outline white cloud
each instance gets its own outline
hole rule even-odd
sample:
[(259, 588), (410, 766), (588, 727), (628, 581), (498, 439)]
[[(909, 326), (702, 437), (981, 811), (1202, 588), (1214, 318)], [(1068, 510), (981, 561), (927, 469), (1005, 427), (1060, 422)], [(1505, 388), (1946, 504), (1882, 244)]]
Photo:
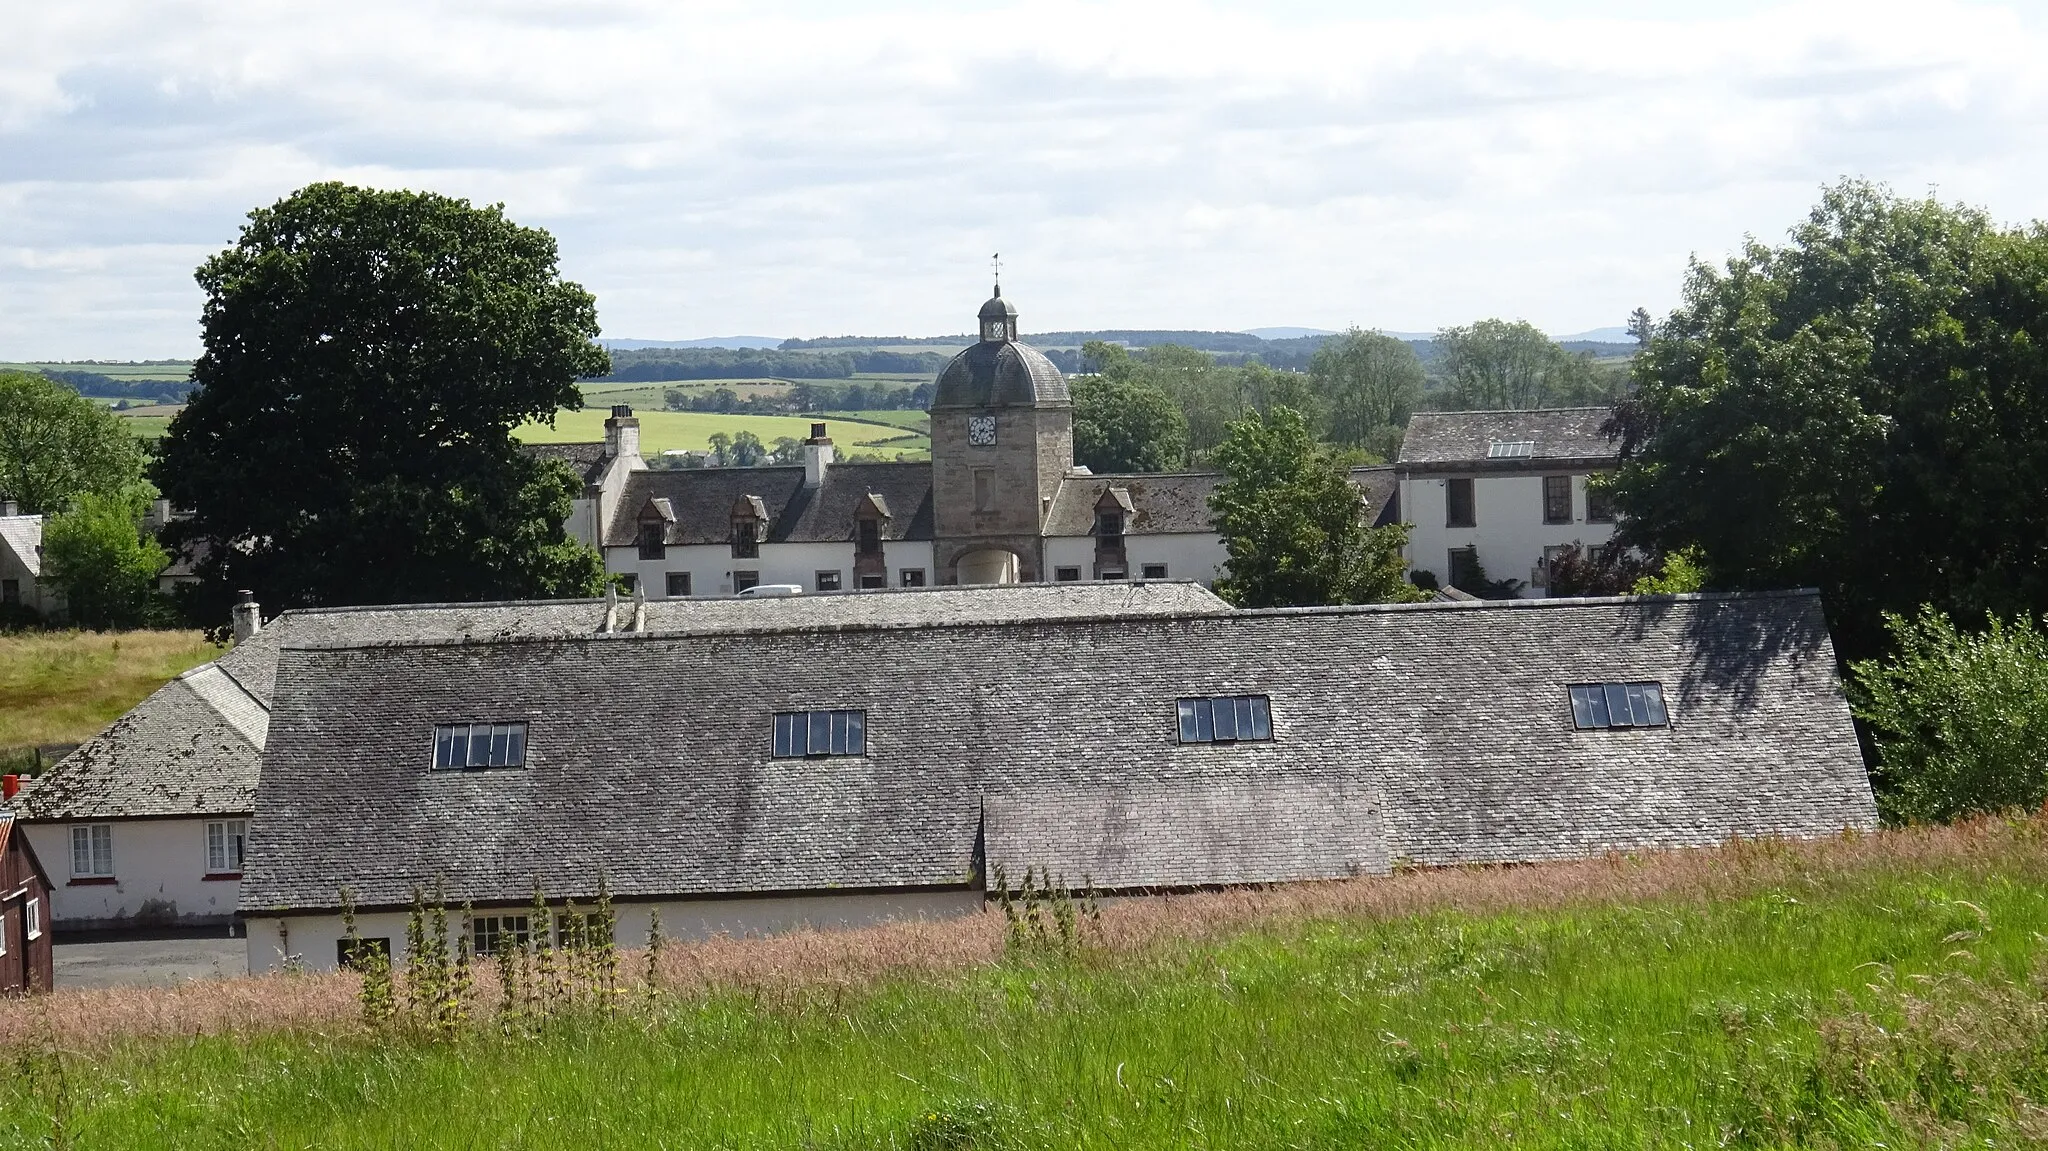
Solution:
[(494, 203), (560, 237), (565, 270), (597, 292), (606, 332), (622, 336), (962, 331), (985, 286), (987, 253), (1000, 248), (1028, 328), (1369, 324), (1408, 331), (1498, 314), (1565, 331), (1617, 323), (1631, 306), (1669, 307), (1688, 253), (1724, 253), (1748, 233), (1778, 237), (1835, 177), (1860, 174), (1985, 205), (2004, 220), (2045, 216), (2047, 93), (2037, 74), (2048, 32), (2017, 4), (1812, 2), (1539, 16), (1507, 4), (1242, 7), (1182, 3), (844, 6), (631, 2), (474, 5), (371, 0), (345, 5), (73, 2), (0, 16), (12, 63), (0, 92), (0, 357), (190, 354), (200, 302), (190, 269), (233, 238), (244, 213), (317, 178), (433, 189)]

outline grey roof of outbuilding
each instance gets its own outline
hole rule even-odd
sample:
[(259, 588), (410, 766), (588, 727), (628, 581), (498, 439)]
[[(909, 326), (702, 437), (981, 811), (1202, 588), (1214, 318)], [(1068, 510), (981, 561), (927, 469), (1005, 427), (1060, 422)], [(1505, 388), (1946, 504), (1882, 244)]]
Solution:
[(596, 483), (601, 478), (607, 458), (605, 441), (587, 442), (539, 443), (523, 443), (519, 445), (521, 450), (533, 458), (558, 460), (564, 463), (588, 485)]
[(998, 408), (1006, 406), (1068, 405), (1070, 398), (1064, 375), (1041, 353), (1025, 344), (1009, 340), (980, 342), (957, 353), (936, 376), (932, 408)]
[[(1069, 475), (1063, 479), (1047, 519), (1045, 534), (1050, 537), (1087, 536), (1094, 534), (1096, 509), (1106, 491), (1121, 489), (1128, 494), (1133, 510), (1124, 528), (1128, 535), (1214, 533), (1214, 515), (1208, 501), (1225, 476), (1214, 472)], [(1394, 504), (1397, 488), (1394, 468), (1381, 466), (1351, 469), (1352, 482), (1360, 488), (1367, 515), (1376, 526), (1399, 519)]]
[[(1874, 824), (1874, 808), (1816, 596), (1807, 594), (1442, 604), (676, 637), (651, 634), (430, 645), (286, 647), (242, 891), (243, 913), (331, 909), (344, 876), (365, 904), (398, 904), (414, 884), (442, 877), (453, 900), (524, 901), (536, 879), (553, 896), (590, 897), (601, 874), (621, 897), (655, 897), (972, 885), (979, 845), (1013, 876), (1034, 865), (1111, 888), (1289, 881), (1380, 870), (1399, 860), (1436, 863), (1546, 859), (1606, 850), (1717, 843), (1731, 835), (1817, 835)], [(1566, 697), (1568, 683), (1661, 680), (1674, 722), (1654, 731), (1575, 731)], [(1269, 694), (1276, 739), (1258, 744), (1180, 745), (1175, 736), (1175, 700), (1186, 695)], [(478, 720), (527, 722), (526, 768), (433, 773), (426, 764), (434, 724)], [(773, 712), (855, 707), (868, 712), (866, 756), (790, 760), (769, 755)]]
[(175, 678), (67, 756), (23, 791), (16, 802), (24, 822), (128, 818), (197, 817), (250, 813), (253, 808), (267, 716), (261, 705), (208, 663)]
[(39, 515), (17, 515), (13, 516), (0, 516), (0, 545), (9, 548), (31, 576), (41, 577), (41, 545), (43, 533), (43, 517)]
[[(1415, 412), (1405, 432), (1396, 466), (1401, 468), (1453, 466), (1514, 469), (1538, 468), (1548, 461), (1610, 462), (1619, 458), (1619, 447), (1599, 430), (1613, 412), (1607, 407), (1441, 412)], [(1495, 442), (1533, 442), (1530, 456), (1490, 459), (1489, 448)]]
[(893, 516), (882, 523), (884, 540), (927, 540), (932, 538), (932, 471), (929, 462), (837, 463), (828, 466), (820, 489), (804, 487), (805, 468), (798, 466), (634, 471), (628, 479), (605, 543), (618, 548), (637, 544), (639, 516), (652, 499), (667, 499), (676, 518), (666, 529), (666, 544), (721, 544), (730, 541), (732, 506), (744, 496), (760, 497), (770, 518), (768, 542), (851, 542), (855, 537), (857, 508), (868, 493), (880, 495)]

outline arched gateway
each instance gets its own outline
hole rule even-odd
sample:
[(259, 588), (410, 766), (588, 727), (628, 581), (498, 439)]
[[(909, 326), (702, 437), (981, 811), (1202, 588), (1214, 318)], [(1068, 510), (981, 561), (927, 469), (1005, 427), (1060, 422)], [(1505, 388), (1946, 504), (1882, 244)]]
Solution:
[(1017, 310), (1000, 295), (1000, 283), (979, 312), (979, 342), (956, 355), (938, 375), (931, 412), (935, 568), (938, 583), (1032, 582), (1046, 579), (1043, 546), (1045, 523), (1061, 481), (1073, 464), (1072, 406), (1064, 376), (1043, 354), (1017, 340)]

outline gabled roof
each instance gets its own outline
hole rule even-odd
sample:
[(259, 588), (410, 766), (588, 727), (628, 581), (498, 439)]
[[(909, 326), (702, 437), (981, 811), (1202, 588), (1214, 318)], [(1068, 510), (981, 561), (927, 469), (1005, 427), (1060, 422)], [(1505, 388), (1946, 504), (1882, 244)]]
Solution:
[(770, 527), (765, 542), (850, 542), (855, 538), (857, 511), (868, 494), (879, 495), (893, 515), (882, 523), (884, 540), (932, 539), (931, 466), (926, 462), (836, 463), (827, 467), (821, 488), (804, 487), (805, 469), (799, 466), (634, 471), (625, 484), (621, 506), (634, 513), (614, 518), (605, 546), (624, 547), (637, 544), (637, 512), (653, 499), (668, 499), (675, 516), (664, 542), (671, 545), (724, 544), (730, 540), (732, 509), (748, 497), (758, 498)]
[(571, 471), (580, 477), (587, 486), (600, 482), (608, 459), (607, 446), (603, 440), (590, 442), (522, 443), (518, 445), (521, 451), (534, 458), (558, 460), (568, 465)]
[[(1014, 876), (1030, 865), (1113, 889), (1297, 880), (1382, 870), (1395, 860), (1435, 863), (1545, 859), (1624, 849), (1718, 843), (1729, 835), (1818, 835), (1874, 825), (1874, 807), (1816, 595), (1517, 601), (763, 632), (732, 640), (654, 634), (285, 649), (241, 899), (244, 913), (333, 909), (340, 875), (368, 906), (402, 903), (413, 884), (443, 877), (452, 900), (525, 901), (536, 879), (552, 896), (592, 897), (600, 874), (624, 898), (976, 886), (977, 845)], [(483, 717), (527, 722), (526, 768), (437, 774), (426, 767), (433, 725)], [(1674, 722), (1636, 731), (1576, 731), (1566, 686), (1573, 683), (1660, 680)], [(1179, 697), (1255, 693), (1270, 697), (1274, 741), (1181, 745), (1174, 734)], [(771, 758), (773, 713), (818, 708), (865, 709), (866, 755), (817, 759)]]
[(0, 516), (0, 545), (14, 554), (17, 560), (31, 576), (40, 578), (42, 565), (41, 545), (43, 534), (43, 517), (39, 515)]
[[(1093, 535), (1096, 525), (1096, 514), (1106, 498), (1121, 507), (1127, 499), (1131, 511), (1124, 527), (1126, 535), (1209, 534), (1216, 530), (1209, 500), (1225, 476), (1215, 472), (1182, 473), (1072, 474), (1064, 477), (1049, 513), (1045, 533), (1049, 537)], [(1351, 468), (1351, 481), (1361, 489), (1366, 515), (1376, 526), (1398, 519), (1392, 504), (1398, 487), (1393, 467)]]
[[(1403, 470), (1530, 470), (1563, 463), (1610, 466), (1619, 459), (1619, 446), (1599, 431), (1613, 410), (1604, 406), (1575, 408), (1414, 413), (1405, 433), (1396, 466)], [(1505, 449), (1518, 454), (1501, 455), (1495, 445), (1525, 445), (1529, 447)]]
[(173, 679), (26, 787), (16, 802), (25, 822), (243, 814), (252, 812), (268, 712), (213, 664), (205, 664)]

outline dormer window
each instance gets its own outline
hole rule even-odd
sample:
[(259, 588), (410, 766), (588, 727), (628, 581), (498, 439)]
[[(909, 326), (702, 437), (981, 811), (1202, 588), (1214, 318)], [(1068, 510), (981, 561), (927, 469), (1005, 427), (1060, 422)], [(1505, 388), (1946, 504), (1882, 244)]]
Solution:
[(861, 555), (879, 555), (882, 551), (881, 523), (877, 520), (865, 518), (857, 522), (857, 553)]
[(740, 498), (731, 509), (731, 541), (732, 555), (737, 558), (758, 558), (760, 541), (764, 538), (767, 515), (765, 503), (761, 497), (748, 495)]
[(638, 546), (639, 558), (645, 560), (659, 560), (665, 558), (664, 525), (659, 521), (639, 523)]
[(1106, 511), (1098, 513), (1096, 533), (1100, 541), (1099, 546), (1106, 547), (1121, 546), (1121, 540), (1124, 533), (1124, 518), (1121, 512)]

